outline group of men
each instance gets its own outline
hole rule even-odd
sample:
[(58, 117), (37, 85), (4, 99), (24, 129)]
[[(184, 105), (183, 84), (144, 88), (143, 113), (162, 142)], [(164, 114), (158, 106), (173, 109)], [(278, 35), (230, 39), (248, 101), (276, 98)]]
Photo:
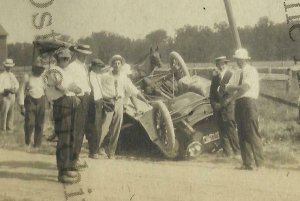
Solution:
[(241, 169), (252, 170), (254, 169), (252, 162), (254, 157), (255, 164), (257, 168), (262, 168), (264, 159), (263, 156), (263, 147), (260, 132), (259, 134), (258, 115), (256, 101), (259, 95), (259, 78), (257, 70), (252, 66), (249, 63), (250, 58), (246, 49), (241, 48), (241, 49), (236, 50), (234, 57), (240, 70), (234, 70), (227, 65), (228, 61), (224, 55), (215, 59), (217, 68), (213, 75), (210, 92), (210, 100), (219, 128), (219, 132), (224, 156), (230, 156), (233, 154), (237, 155), (240, 151), (241, 153), (243, 164)]
[[(56, 157), (58, 172), (58, 180), (63, 183), (74, 183), (80, 179), (79, 169), (86, 168), (87, 164), (79, 160), (84, 134), (88, 140), (90, 158), (97, 159), (99, 154), (103, 154), (110, 158), (114, 158), (123, 119), (123, 110), (125, 99), (137, 97), (147, 103), (147, 101), (127, 76), (130, 71), (130, 67), (121, 55), (114, 55), (107, 66), (99, 59), (93, 59), (90, 66), (85, 65), (87, 56), (91, 54), (90, 47), (86, 45), (78, 45), (71, 48), (60, 48), (54, 52), (55, 63), (50, 65), (41, 57), (37, 58), (32, 67), (32, 73), (24, 78), (19, 90), (19, 84), (11, 69), (14, 65), (13, 59), (8, 59), (3, 63), (5, 70), (0, 76), (1, 112), (1, 130), (12, 130), (15, 93), (19, 93), (19, 103), (21, 112), (25, 117), (24, 129), (25, 133), (25, 143), (30, 146), (32, 133), (34, 132), (34, 146), (37, 147), (41, 145), (46, 106), (47, 101), (52, 103), (55, 134), (58, 138)], [(224, 155), (228, 156), (241, 153), (243, 164), (242, 169), (253, 170), (252, 161), (253, 156), (258, 168), (263, 166), (263, 155), (261, 138), (258, 128), (258, 116), (256, 103), (259, 93), (259, 82), (257, 70), (248, 63), (250, 58), (246, 49), (238, 49), (233, 56), (240, 70), (233, 70), (227, 65), (228, 61), (225, 56), (216, 58), (216, 65), (218, 70), (213, 72), (210, 94), (211, 103), (218, 125)], [(103, 140), (109, 134), (108, 147), (104, 149)]]
[[(123, 119), (123, 112), (124, 102), (126, 98), (139, 98), (145, 102), (148, 102), (127, 76), (130, 71), (130, 67), (122, 56), (118, 55), (114, 55), (111, 59), (108, 66), (99, 59), (93, 59), (90, 66), (85, 64), (87, 56), (92, 53), (88, 45), (79, 45), (69, 48), (60, 48), (53, 53), (56, 62), (49, 64), (48, 59), (38, 56), (32, 66), (32, 73), (24, 77), (19, 90), (19, 83), (10, 68), (14, 66), (13, 59), (8, 59), (3, 63), (5, 70), (0, 76), (1, 112), (1, 127), (3, 130), (12, 129), (15, 94), (18, 93), (18, 102), (20, 106), (21, 114), (25, 116), (24, 130), (25, 132), (25, 144), (31, 145), (31, 136), (34, 132), (34, 147), (39, 147), (41, 144), (43, 132), (46, 107), (47, 102), (50, 102), (52, 106), (54, 125), (54, 132), (58, 139), (56, 150), (56, 157), (58, 172), (58, 180), (63, 183), (76, 183), (80, 177), (79, 170), (87, 167), (86, 161), (81, 161), (79, 157), (85, 134), (88, 141), (89, 147), (89, 158), (98, 159), (99, 154), (103, 154), (112, 160), (115, 156), (115, 153)], [(108, 140), (108, 145), (104, 146), (103, 141), (106, 136)]]

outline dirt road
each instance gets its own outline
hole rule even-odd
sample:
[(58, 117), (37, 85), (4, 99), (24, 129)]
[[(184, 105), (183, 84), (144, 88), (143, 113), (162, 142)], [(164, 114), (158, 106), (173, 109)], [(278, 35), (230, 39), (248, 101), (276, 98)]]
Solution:
[(49, 156), (12, 151), (0, 150), (0, 199), (5, 200), (53, 200), (90, 200), (129, 201), (164, 200), (171, 201), (175, 200), (182, 201), (207, 200), (216, 201), (220, 200), (225, 201), (251, 201), (255, 200), (274, 201), (280, 200), (289, 201), (295, 201), (299, 200), (300, 194), (299, 186), (300, 182), (300, 170), (294, 169), (266, 169), (258, 171), (245, 171), (234, 169), (239, 166), (239, 162), (232, 163), (218, 163), (183, 161), (176, 162), (170, 161), (133, 160), (129, 158), (123, 158), (112, 160), (104, 159), (94, 160), (86, 158), (89, 168), (82, 173), (82, 181), (78, 184), (71, 186), (65, 186), (56, 182), (56, 173), (54, 156)]

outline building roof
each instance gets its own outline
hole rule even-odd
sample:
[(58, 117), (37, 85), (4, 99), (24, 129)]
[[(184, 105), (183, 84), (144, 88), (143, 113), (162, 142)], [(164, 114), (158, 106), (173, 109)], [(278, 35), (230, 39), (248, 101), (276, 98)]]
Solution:
[(0, 36), (7, 36), (8, 34), (1, 24), (0, 25)]

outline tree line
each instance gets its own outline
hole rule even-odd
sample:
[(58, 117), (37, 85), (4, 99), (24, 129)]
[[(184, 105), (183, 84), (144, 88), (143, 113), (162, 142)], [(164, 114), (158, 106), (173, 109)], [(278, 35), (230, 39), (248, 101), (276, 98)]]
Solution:
[[(183, 57), (186, 62), (213, 62), (215, 57), (222, 55), (228, 56), (230, 59), (235, 50), (235, 44), (228, 23), (225, 22), (215, 23), (213, 28), (205, 26), (195, 26), (187, 25), (176, 30), (174, 37), (170, 37), (164, 29), (156, 30), (148, 34), (142, 39), (131, 39), (120, 34), (104, 31), (93, 33), (89, 36), (78, 40), (78, 42), (91, 45), (93, 51), (92, 58), (97, 57), (108, 63), (110, 57), (114, 54), (120, 54), (125, 57), (129, 63), (140, 63), (149, 53), (150, 47), (154, 47), (158, 46), (164, 62), (168, 62), (168, 56), (171, 51), (176, 51)], [(240, 36), (243, 46), (247, 48), (253, 60), (258, 61), (287, 60), (291, 60), (295, 54), (295, 52), (299, 52), (298, 45), (290, 40), (288, 33), (289, 26), (285, 23), (275, 23), (269, 20), (268, 17), (261, 17), (255, 26), (246, 26), (239, 29)], [(8, 53), (9, 57), (13, 58), (18, 66), (27, 66), (31, 64), (32, 44), (28, 43), (16, 43), (12, 44), (8, 44)]]

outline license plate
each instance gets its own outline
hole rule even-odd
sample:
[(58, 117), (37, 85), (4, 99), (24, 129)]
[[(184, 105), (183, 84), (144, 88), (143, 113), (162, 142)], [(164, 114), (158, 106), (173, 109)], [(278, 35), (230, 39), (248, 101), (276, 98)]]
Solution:
[(205, 136), (203, 136), (203, 144), (206, 144), (220, 139), (219, 134), (217, 131), (216, 133), (212, 133)]

